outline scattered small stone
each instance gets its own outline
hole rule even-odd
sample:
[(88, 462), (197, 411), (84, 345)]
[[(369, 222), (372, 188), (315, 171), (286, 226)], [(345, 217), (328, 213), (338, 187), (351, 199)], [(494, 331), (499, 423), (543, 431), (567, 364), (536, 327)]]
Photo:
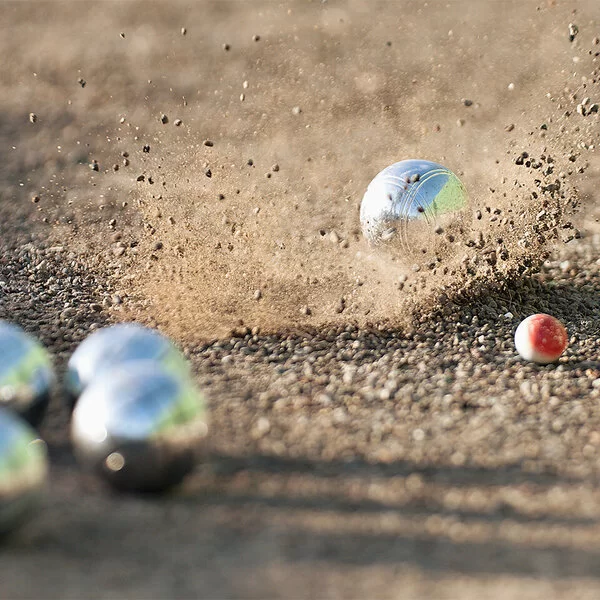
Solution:
[(204, 172), (205, 176), (209, 178), (213, 177), (212, 176), (212, 171), (210, 169), (206, 169)]
[(175, 126), (178, 127), (182, 125), (182, 120), (178, 118), (178, 119), (175, 120), (174, 123)]
[(473, 105), (473, 101), (469, 99), (465, 98), (464, 98), (460, 101), (462, 102), (464, 106), (469, 107)]
[(124, 39), (125, 38), (125, 34), (124, 32), (120, 32), (120, 37)]
[(253, 158), (252, 160), (251, 158), (247, 160), (247, 164), (248, 166), (252, 166), (254, 165)]
[(568, 27), (569, 31), (569, 41), (572, 42), (574, 41), (579, 31), (578, 27), (576, 24), (570, 23)]
[(226, 43), (225, 42), (222, 46), (223, 50), (225, 51), (229, 51), (231, 47), (230, 44)]
[(292, 109), (292, 114), (297, 115), (301, 114), (302, 110), (300, 106), (294, 106)]
[(145, 175), (142, 174), (137, 177), (136, 181), (140, 182), (145, 180)]
[(332, 243), (336, 244), (340, 242), (340, 238), (336, 231), (332, 230), (329, 235), (329, 239)]
[(187, 33), (187, 31), (186, 27), (182, 27), (180, 31), (182, 36), (185, 36)]
[(242, 103), (245, 99), (245, 95), (246, 94), (242, 93), (240, 95), (240, 101), (242, 101)]
[(80, 76), (77, 81), (82, 88), (84, 88), (85, 87), (87, 82), (82, 78)]
[(150, 151), (150, 145), (146, 145), (148, 144), (144, 145), (142, 149), (144, 153), (149, 153)]
[(258, 289), (254, 291), (254, 296), (253, 296), (256, 301), (260, 300), (262, 297), (262, 293), (260, 289)]
[(510, 132), (514, 130), (515, 126), (515, 125), (511, 123), (505, 127), (505, 131)]
[(29, 114), (29, 121), (32, 123), (36, 123), (38, 118), (36, 114), (32, 112), (32, 113)]
[(40, 202), (40, 197), (37, 195), (33, 195), (31, 199), (32, 203), (34, 203), (36, 204)]
[(118, 171), (120, 167), (119, 168), (119, 164), (115, 163), (112, 167), (113, 171)]
[(153, 246), (153, 250), (156, 251), (163, 249), (163, 243), (160, 241), (156, 241)]
[(274, 164), (272, 167), (272, 171), (274, 172), (278, 172), (280, 169), (279, 165), (278, 164)]
[(311, 309), (306, 305), (305, 305), (301, 307), (300, 312), (305, 316), (310, 316), (312, 313)]
[(254, 36), (253, 34), (252, 40), (256, 42), (260, 41), (260, 36), (255, 34)]
[(99, 165), (97, 161), (97, 160), (94, 159), (88, 166), (93, 171), (99, 171)]
[(204, 139), (203, 145), (209, 147), (213, 147), (214, 145), (214, 144), (211, 140), (207, 139), (205, 141)]
[(162, 124), (167, 124), (169, 120), (167, 115), (166, 114), (162, 114), (160, 117), (160, 120)]

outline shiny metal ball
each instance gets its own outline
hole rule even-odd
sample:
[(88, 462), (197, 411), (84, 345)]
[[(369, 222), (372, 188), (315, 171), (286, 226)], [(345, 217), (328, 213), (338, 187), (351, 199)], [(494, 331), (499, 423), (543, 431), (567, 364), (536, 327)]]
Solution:
[(65, 382), (65, 389), (68, 401), (72, 405), (94, 378), (103, 376), (107, 371), (130, 361), (148, 359), (154, 360), (173, 373), (184, 375), (189, 373), (188, 363), (173, 343), (159, 332), (136, 323), (123, 323), (101, 329), (88, 336), (77, 348), (69, 360)]
[(393, 249), (399, 256), (420, 253), (424, 247), (435, 245), (435, 229), (440, 234), (440, 226), (449, 229), (458, 225), (462, 211), (466, 206), (468, 199), (465, 188), (457, 176), (448, 169), (439, 164), (424, 160), (403, 160), (384, 169), (370, 183), (362, 200), (360, 210), (360, 218), (363, 234), (372, 245), (382, 245)]
[(71, 425), (71, 436), (76, 455), (80, 461), (94, 470), (116, 488), (128, 491), (160, 491), (177, 484), (193, 469), (199, 457), (208, 432), (206, 404), (203, 397), (189, 377), (176, 375), (157, 362), (146, 360), (131, 362), (93, 379), (81, 396), (74, 409)]
[(17, 413), (36, 428), (40, 424), (46, 411), (55, 379), (54, 371), (49, 353), (39, 342), (19, 327), (5, 321), (0, 321), (0, 407), (8, 408)]
[(4, 408), (0, 408), (0, 536), (14, 529), (29, 518), (38, 506), (42, 497), (48, 473), (48, 463), (45, 443), (39, 439), (35, 431), (25, 422), (12, 412)]

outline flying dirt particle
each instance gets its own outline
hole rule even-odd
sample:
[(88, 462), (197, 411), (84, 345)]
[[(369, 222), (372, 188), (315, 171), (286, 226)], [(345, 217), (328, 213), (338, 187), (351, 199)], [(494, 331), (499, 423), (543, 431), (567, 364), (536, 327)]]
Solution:
[(473, 101), (469, 99), (464, 98), (460, 100), (464, 106), (469, 107), (473, 105)]
[(572, 42), (574, 41), (579, 31), (578, 27), (576, 24), (570, 23), (568, 27), (569, 31), (569, 41)]
[(274, 164), (272, 167), (272, 171), (274, 172), (278, 172), (280, 169), (279, 165), (278, 164)]
[(209, 147), (213, 147), (214, 145), (214, 144), (211, 140), (207, 139), (205, 141), (204, 139), (203, 145)]
[(80, 77), (81, 78), (78, 78), (77, 82), (83, 89), (86, 85), (86, 80)]
[(260, 41), (260, 35), (255, 35), (257, 34), (253, 35), (252, 39), (256, 42)]
[(36, 123), (37, 121), (37, 115), (34, 113), (30, 113), (29, 116), (29, 121), (32, 123)]
[(142, 149), (144, 153), (149, 153), (150, 151), (150, 145), (144, 145)]
[(302, 110), (300, 106), (294, 106), (292, 109), (292, 114), (297, 115), (301, 114)]
[(210, 169), (206, 169), (205, 172), (204, 171), (206, 177), (211, 178), (212, 176), (212, 171)]
[(41, 198), (37, 195), (34, 195), (31, 199), (32, 203), (39, 203), (40, 199)]
[(226, 43), (225, 42), (222, 46), (223, 50), (225, 51), (229, 51), (231, 48), (230, 44)]
[(124, 32), (120, 32), (120, 37), (124, 39), (125, 38), (125, 34)]
[(177, 119), (174, 121), (174, 125), (177, 127), (181, 126), (182, 125), (182, 121), (181, 119)]
[(181, 35), (184, 36), (187, 34), (187, 29), (184, 27), (182, 27), (180, 31)]

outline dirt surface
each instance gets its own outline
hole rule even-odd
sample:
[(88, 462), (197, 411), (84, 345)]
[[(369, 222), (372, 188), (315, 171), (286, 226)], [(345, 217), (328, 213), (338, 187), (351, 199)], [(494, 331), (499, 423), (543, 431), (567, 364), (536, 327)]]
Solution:
[[(60, 374), (75, 345), (97, 327), (129, 318), (160, 327), (182, 346), (210, 403), (211, 431), (207, 459), (180, 489), (163, 498), (118, 495), (78, 467), (69, 446), (67, 409), (57, 392), (41, 430), (50, 450), (52, 469), (47, 499), (39, 517), (0, 546), (1, 598), (482, 598), (597, 598), (600, 591), (600, 361), (600, 238), (597, 206), (600, 84), (598, 78), (600, 7), (595, 2), (354, 2), (79, 3), (2, 2), (0, 10), (0, 316), (23, 325), (54, 352)], [(434, 160), (456, 171), (470, 192), (464, 237), (436, 262), (386, 256), (364, 244), (358, 220), (359, 202), (370, 179), (386, 165), (411, 156)], [(524, 364), (514, 352), (513, 333), (520, 319), (543, 310), (564, 320), (571, 344), (557, 365)]]

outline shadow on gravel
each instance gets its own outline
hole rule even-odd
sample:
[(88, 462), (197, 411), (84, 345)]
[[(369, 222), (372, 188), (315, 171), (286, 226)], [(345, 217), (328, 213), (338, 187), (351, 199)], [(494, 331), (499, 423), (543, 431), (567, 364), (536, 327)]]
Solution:
[(359, 459), (332, 461), (314, 461), (302, 459), (285, 458), (263, 455), (254, 455), (246, 457), (236, 457), (220, 455), (213, 455), (211, 459), (213, 467), (218, 474), (231, 475), (241, 471), (257, 472), (269, 474), (303, 474), (317, 478), (340, 479), (344, 477), (383, 478), (403, 477), (416, 474), (432, 483), (438, 483), (455, 486), (487, 485), (500, 486), (528, 484), (551, 486), (563, 483), (577, 483), (583, 480), (555, 475), (551, 473), (537, 473), (523, 470), (520, 465), (505, 466), (499, 469), (475, 467), (425, 466), (406, 461), (397, 461), (389, 463), (370, 463)]
[(358, 566), (378, 564), (412, 565), (429, 572), (452, 572), (466, 574), (500, 574), (542, 576), (555, 580), (581, 577), (598, 579), (600, 575), (598, 568), (600, 556), (598, 552), (561, 547), (545, 548), (491, 541), (480, 543), (463, 543), (437, 538), (421, 539), (398, 535), (370, 534), (317, 534), (301, 531), (289, 533), (282, 551), (281, 559), (296, 563), (321, 561)]

